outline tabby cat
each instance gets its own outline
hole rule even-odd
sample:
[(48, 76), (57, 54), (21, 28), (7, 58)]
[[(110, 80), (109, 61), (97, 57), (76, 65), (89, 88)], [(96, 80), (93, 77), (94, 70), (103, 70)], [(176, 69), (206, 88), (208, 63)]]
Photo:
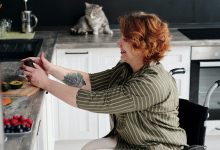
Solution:
[(80, 18), (77, 24), (70, 29), (72, 34), (88, 35), (86, 34), (91, 33), (97, 35), (102, 32), (106, 34), (113, 34), (113, 31), (110, 29), (108, 20), (107, 19), (102, 9), (102, 7), (97, 4), (92, 4), (85, 2), (86, 7), (85, 11), (85, 15)]

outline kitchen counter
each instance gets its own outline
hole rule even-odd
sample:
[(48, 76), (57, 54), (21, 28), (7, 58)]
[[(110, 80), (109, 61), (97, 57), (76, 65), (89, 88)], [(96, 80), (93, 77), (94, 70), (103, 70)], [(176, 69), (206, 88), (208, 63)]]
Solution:
[[(98, 36), (91, 35), (83, 36), (73, 36), (68, 33), (70, 32), (58, 32), (57, 40), (55, 46), (57, 49), (68, 48), (66, 49), (77, 48), (83, 48), (110, 47), (117, 47), (117, 45), (116, 43), (120, 36), (120, 34), (119, 30), (115, 29), (113, 35), (110, 35), (102, 34)], [(184, 35), (175, 28), (170, 28), (171, 38), (171, 45), (178, 45), (193, 46), (216, 45), (220, 45), (220, 39), (218, 40), (191, 40)]]
[[(9, 136), (7, 137), (7, 141), (5, 143), (5, 150), (32, 150), (36, 142), (36, 140), (41, 122), (41, 115), (44, 97), (44, 93), (46, 93), (42, 90), (41, 89), (38, 93), (30, 97), (19, 97), (16, 99), (22, 99), (22, 100), (25, 105), (25, 107), (20, 106), (21, 103), (17, 103), (18, 105), (16, 109), (15, 114), (21, 114), (27, 117), (31, 117), (34, 123), (33, 122), (32, 132), (21, 136)], [(40, 51), (45, 53), (46, 59), (51, 60), (53, 53), (54, 46), (57, 38), (57, 32), (49, 32), (43, 31), (45, 32), (37, 32), (35, 36), (35, 38), (43, 38), (44, 40)], [(0, 73), (2, 78), (9, 76), (15, 76), (20, 73), (19, 72), (19, 68), (21, 64), (20, 62), (1, 62), (0, 65), (1, 70)], [(9, 115), (13, 114), (13, 112), (6, 112), (10, 114)]]
[[(5, 114), (11, 116), (11, 114), (15, 114), (22, 115), (26, 117), (31, 117), (33, 121), (32, 132), (20, 136), (10, 135), (12, 136), (7, 136), (7, 140), (5, 143), (5, 150), (32, 150), (37, 137), (39, 128), (41, 122), (40, 119), (43, 100), (43, 92), (38, 92), (37, 94), (31, 97), (19, 97), (14, 101), (19, 101), (21, 102), (16, 104), (21, 104), (25, 106), (18, 105), (15, 111), (16, 112), (8, 112)], [(15, 103), (17, 102), (14, 102), (11, 104)]]
[[(80, 48), (113, 47), (117, 47), (116, 43), (120, 36), (119, 30), (114, 30), (114, 35), (106, 35), (102, 34), (98, 36), (91, 35), (85, 36), (74, 36), (70, 35), (68, 31), (38, 31), (35, 36), (35, 38), (43, 38), (44, 40), (41, 50), (41, 52), (45, 52), (45, 55), (48, 60), (51, 60), (54, 51), (54, 47), (58, 49), (62, 49), (64, 48), (68, 49), (75, 48)], [(25, 101), (28, 101), (27, 109), (22, 109), (22, 114), (26, 115), (30, 115), (34, 122), (32, 132), (26, 135), (18, 137), (9, 137), (5, 145), (5, 150), (32, 150), (37, 137), (40, 121), (41, 110), (42, 108), (44, 96), (44, 92), (42, 90), (35, 95), (31, 97), (27, 97)], [(182, 34), (175, 28), (171, 28), (170, 31), (172, 36), (171, 45), (186, 45), (193, 46), (214, 45), (220, 45), (220, 40), (191, 40)], [(19, 71), (20, 62), (2, 62), (0, 65), (1, 70), (0, 73), (3, 78), (9, 75), (16, 75)]]

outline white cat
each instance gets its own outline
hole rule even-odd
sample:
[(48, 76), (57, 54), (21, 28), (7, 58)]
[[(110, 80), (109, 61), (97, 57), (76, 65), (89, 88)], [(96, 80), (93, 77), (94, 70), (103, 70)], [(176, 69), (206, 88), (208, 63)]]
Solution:
[(75, 25), (70, 29), (72, 34), (88, 35), (86, 34), (91, 33), (97, 35), (102, 32), (102, 33), (109, 34), (113, 34), (113, 31), (110, 29), (108, 20), (107, 19), (102, 9), (102, 7), (97, 4), (92, 4), (85, 2), (86, 7), (85, 11), (85, 15), (81, 17), (76, 25)]

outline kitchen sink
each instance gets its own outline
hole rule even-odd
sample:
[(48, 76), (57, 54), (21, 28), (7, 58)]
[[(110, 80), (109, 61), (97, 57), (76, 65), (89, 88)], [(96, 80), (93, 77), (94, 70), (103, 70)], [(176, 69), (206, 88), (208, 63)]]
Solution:
[(43, 44), (43, 39), (12, 39), (8, 40), (0, 40), (0, 60), (1, 62), (6, 61), (19, 61), (24, 58), (28, 57), (32, 57), (37, 56), (41, 48), (42, 42)]
[(220, 28), (186, 28), (188, 29), (184, 28), (186, 29), (178, 29), (179, 31), (190, 39), (193, 40), (211, 39), (220, 39)]

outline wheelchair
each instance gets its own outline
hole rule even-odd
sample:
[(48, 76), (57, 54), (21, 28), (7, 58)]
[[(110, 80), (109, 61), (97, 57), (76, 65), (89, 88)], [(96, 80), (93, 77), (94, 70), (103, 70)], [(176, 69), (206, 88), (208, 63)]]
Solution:
[[(218, 80), (213, 83), (209, 89), (206, 96), (205, 101), (203, 105), (196, 104), (187, 100), (183, 99), (179, 99), (179, 112), (178, 116), (180, 120), (180, 127), (184, 129), (186, 133), (187, 137), (187, 143), (189, 146), (184, 148), (183, 150), (205, 150), (208, 148), (203, 144), (205, 144), (206, 126), (206, 120), (208, 119), (209, 115), (208, 110), (209, 112), (209, 103), (211, 96), (215, 89), (219, 87), (220, 85), (220, 80)], [(180, 74), (185, 73), (185, 70), (182, 70), (174, 69), (170, 71), (171, 75)]]

